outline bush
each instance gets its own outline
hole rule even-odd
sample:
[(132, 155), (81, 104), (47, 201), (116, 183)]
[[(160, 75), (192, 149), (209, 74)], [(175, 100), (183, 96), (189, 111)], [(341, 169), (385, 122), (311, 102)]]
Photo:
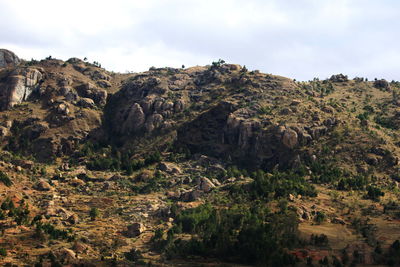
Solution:
[(0, 256), (5, 257), (7, 256), (7, 252), (5, 248), (0, 248)]
[(70, 235), (69, 231), (65, 230), (57, 229), (56, 227), (49, 223), (45, 223), (37, 222), (36, 224), (35, 237), (37, 238), (41, 238), (45, 235), (43, 234), (48, 234), (51, 239), (68, 239), (66, 240), (71, 241), (75, 238), (71, 235)]
[(4, 173), (5, 172), (0, 171), (0, 182), (1, 182), (8, 187), (9, 187), (13, 184), (9, 177)]
[(369, 199), (376, 201), (379, 201), (381, 196), (384, 196), (384, 192), (379, 188), (374, 186), (368, 186), (367, 189), (367, 193), (366, 198)]
[(328, 238), (325, 234), (317, 235), (312, 234), (310, 238), (310, 244), (317, 246), (327, 246), (329, 242)]
[(321, 211), (317, 211), (316, 215), (314, 219), (317, 224), (320, 224), (326, 220), (326, 216), (324, 212)]
[(132, 261), (134, 262), (139, 260), (143, 258), (142, 254), (141, 254), (140, 250), (134, 249), (134, 248), (132, 249), (128, 252), (125, 253), (125, 257), (128, 261)]
[(100, 213), (98, 209), (96, 207), (92, 207), (89, 213), (89, 217), (90, 216), (92, 221), (93, 221), (98, 217)]

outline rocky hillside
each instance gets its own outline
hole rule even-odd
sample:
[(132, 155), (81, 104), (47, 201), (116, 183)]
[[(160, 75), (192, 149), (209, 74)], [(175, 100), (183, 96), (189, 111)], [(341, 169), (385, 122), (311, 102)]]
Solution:
[(56, 266), (79, 263), (85, 266), (131, 266), (137, 264), (152, 264), (158, 266), (183, 266), (235, 264), (276, 266), (316, 264), (338, 266), (399, 265), (399, 197), (400, 115), (399, 82), (380, 80), (369, 81), (358, 77), (351, 79), (341, 74), (326, 79), (301, 82), (288, 78), (248, 70), (243, 66), (217, 61), (208, 66), (177, 69), (171, 68), (154, 68), (142, 73), (120, 74), (107, 71), (96, 62), (92, 63), (75, 58), (64, 61), (49, 57), (41, 61), (20, 59), (9, 50), (0, 49), (0, 137), (2, 150), (0, 157), (0, 227), (3, 231), (0, 246), (0, 262), (19, 265)]

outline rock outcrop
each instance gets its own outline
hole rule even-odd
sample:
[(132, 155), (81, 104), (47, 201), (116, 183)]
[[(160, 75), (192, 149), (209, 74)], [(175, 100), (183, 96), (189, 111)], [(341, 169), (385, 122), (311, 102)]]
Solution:
[(18, 57), (17, 55), (10, 51), (5, 49), (0, 49), (0, 68), (14, 67), (18, 65), (21, 61)]
[(43, 78), (44, 78), (42, 72), (38, 69), (30, 67), (26, 68), (18, 68), (10, 73), (4, 82), (0, 84), (0, 109), (3, 110), (10, 108), (17, 104), (21, 103), (23, 101), (27, 100), (34, 91), (39, 89), (41, 83)]

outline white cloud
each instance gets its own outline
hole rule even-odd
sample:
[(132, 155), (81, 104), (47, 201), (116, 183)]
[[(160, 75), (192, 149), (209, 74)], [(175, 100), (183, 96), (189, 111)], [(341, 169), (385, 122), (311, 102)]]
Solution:
[(65, 1), (43, 0), (0, 0), (0, 26), (2, 30), (0, 46), (13, 50), (23, 58), (43, 58), (49, 55), (64, 59), (75, 56), (84, 57), (101, 62), (104, 67), (117, 71), (145, 71), (151, 66), (205, 65), (219, 58), (270, 73), (274, 73), (299, 79), (325, 78), (334, 73), (341, 72), (351, 75), (385, 77), (389, 79), (400, 79), (400, 52), (397, 46), (398, 38), (400, 3), (394, 0), (369, 1), (363, 0), (168, 0), (113, 0), (77, 0)]

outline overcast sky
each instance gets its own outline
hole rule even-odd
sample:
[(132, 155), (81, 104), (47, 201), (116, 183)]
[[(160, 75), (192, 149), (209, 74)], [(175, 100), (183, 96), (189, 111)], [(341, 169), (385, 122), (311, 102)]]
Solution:
[(91, 61), (98, 61), (107, 69), (121, 72), (130, 71), (144, 71), (151, 67), (206, 65), (221, 58), (227, 62), (245, 65), (249, 68), (302, 80), (308, 80), (314, 77), (325, 78), (337, 73), (345, 73), (351, 77), (362, 76), (400, 80), (400, 1), (396, 0), (137, 0), (70, 0), (66, 1), (46, 0), (0, 0), (0, 47), (9, 49), (26, 59), (41, 59), (49, 55), (65, 60), (71, 57), (86, 57)]

